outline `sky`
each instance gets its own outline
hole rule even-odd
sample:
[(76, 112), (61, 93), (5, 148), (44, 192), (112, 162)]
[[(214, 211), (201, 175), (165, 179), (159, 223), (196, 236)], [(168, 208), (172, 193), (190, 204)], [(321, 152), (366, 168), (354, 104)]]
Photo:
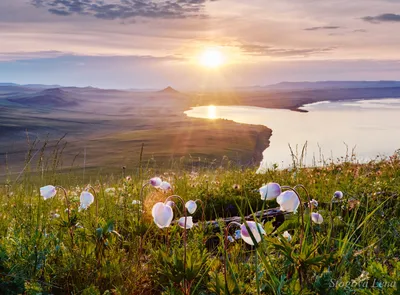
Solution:
[[(13, 82), (23, 84), (56, 84), (68, 86), (88, 86), (124, 89), (136, 88), (145, 89), (156, 89), (170, 86), (180, 89), (198, 89), (210, 87), (232, 87), (261, 86), (286, 81), (355, 80), (400, 80), (400, 0), (167, 0), (0, 0), (0, 82)], [(200, 62), (204, 52), (218, 51), (224, 60), (221, 66), (210, 68)]]

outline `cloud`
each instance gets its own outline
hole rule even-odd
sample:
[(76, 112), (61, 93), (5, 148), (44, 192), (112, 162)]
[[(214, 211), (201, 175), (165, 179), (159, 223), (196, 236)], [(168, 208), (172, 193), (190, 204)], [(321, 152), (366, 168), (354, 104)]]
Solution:
[(212, 2), (218, 0), (105, 0), (101, 1), (95, 0), (30, 0), (34, 7), (47, 9), (50, 13), (61, 16), (69, 16), (74, 14), (91, 16), (100, 19), (113, 20), (117, 19), (124, 20), (137, 17), (154, 18), (169, 18), (174, 19), (192, 17), (204, 17), (204, 7), (207, 2)]
[(175, 61), (179, 62), (181, 61), (185, 61), (186, 59), (180, 56), (176, 55), (152, 56), (154, 55), (76, 55), (72, 53), (68, 52), (54, 51), (44, 51), (24, 52), (0, 52), (0, 62), (6, 62), (23, 61), (27, 62), (31, 61), (36, 62), (40, 61), (43, 62), (50, 59), (57, 60), (55, 59), (67, 61), (72, 60), (74, 64), (78, 62), (83, 63), (81, 60), (85, 61), (108, 62), (113, 62), (122, 64), (128, 61), (143, 62), (143, 63), (152, 62)]
[(249, 55), (256, 56), (282, 57), (306, 57), (312, 55), (330, 52), (335, 49), (335, 47), (319, 48), (277, 48), (269, 46), (260, 45), (254, 44), (242, 44), (240, 47), (243, 52)]
[(59, 51), (43, 51), (29, 52), (25, 52), (19, 51), (21, 52), (0, 52), (0, 62), (7, 61), (29, 60), (34, 59), (41, 59), (54, 58), (63, 56), (67, 54)]
[(375, 16), (366, 16), (361, 19), (364, 20), (364, 21), (376, 24), (378, 23), (385, 22), (400, 22), (400, 14), (386, 13), (387, 14), (383, 14)]
[(317, 26), (319, 27), (314, 27), (306, 28), (303, 30), (309, 31), (326, 30), (334, 30), (342, 28), (339, 26)]

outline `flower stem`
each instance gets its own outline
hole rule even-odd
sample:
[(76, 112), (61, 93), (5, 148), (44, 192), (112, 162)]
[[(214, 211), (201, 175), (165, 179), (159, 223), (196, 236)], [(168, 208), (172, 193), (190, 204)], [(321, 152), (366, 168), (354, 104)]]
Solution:
[(313, 243), (315, 243), (316, 237), (315, 238), (315, 233), (312, 224), (313, 224), (312, 219), (312, 213), (313, 205), (311, 203), (310, 195), (308, 191), (304, 185), (300, 184), (299, 184), (294, 187), (295, 190), (299, 187), (303, 189), (306, 193), (308, 201), (308, 205), (310, 206), (309, 215), (310, 223), (310, 227), (313, 238)]
[(98, 199), (96, 190), (91, 186), (89, 184), (88, 189), (89, 191), (90, 189), (93, 193), (95, 201), (96, 213), (96, 227), (98, 224)]
[(178, 195), (171, 195), (166, 199), (164, 203), (167, 203), (170, 199), (175, 198), (180, 200), (183, 206), (185, 220), (184, 218), (184, 233), (183, 237), (184, 241), (184, 259), (183, 263), (184, 271), (184, 278), (183, 285), (185, 292), (185, 294), (190, 294), (190, 290), (188, 290), (186, 279), (186, 264), (187, 240), (187, 211), (186, 209), (184, 200)]
[(61, 186), (56, 186), (56, 188), (58, 188), (62, 190), (64, 194), (64, 198), (66, 205), (67, 209), (68, 225), (68, 230), (71, 238), (72, 246), (74, 246), (74, 234), (72, 228), (70, 214), (70, 204), (67, 192), (65, 188)]
[(236, 225), (240, 227), (241, 227), (241, 224), (237, 222), (233, 221), (229, 223), (225, 229), (224, 236), (224, 271), (225, 289), (225, 294), (229, 294), (227, 279), (227, 265), (228, 257), (227, 253), (228, 241), (229, 230), (232, 225)]
[(299, 208), (300, 206), (300, 211), (301, 223), (302, 227), (301, 225), (300, 240), (300, 244), (302, 248), (303, 244), (302, 242), (304, 237), (304, 235), (305, 229), (303, 211), (303, 206), (301, 198), (298, 192), (293, 188), (289, 186), (282, 186), (282, 189), (285, 189), (293, 191), (296, 195), (300, 203)]
[(197, 200), (196, 198), (195, 203), (200, 202), (202, 209), (202, 215), (203, 231), (205, 228), (205, 209), (204, 202), (202, 200), (198, 199)]
[(141, 188), (139, 196), (139, 199), (141, 203), (141, 207), (143, 213), (144, 211), (144, 206), (143, 193), (145, 188), (149, 185), (150, 185), (150, 182), (148, 182), (144, 184)]
[(256, 282), (257, 294), (260, 295), (260, 286), (258, 272), (258, 256), (257, 245), (255, 245), (255, 266)]

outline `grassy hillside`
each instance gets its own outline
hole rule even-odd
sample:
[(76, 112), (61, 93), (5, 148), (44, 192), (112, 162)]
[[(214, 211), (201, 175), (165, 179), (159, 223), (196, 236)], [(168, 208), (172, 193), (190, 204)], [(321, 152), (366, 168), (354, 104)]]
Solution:
[[(98, 169), (102, 167), (115, 171), (121, 167), (137, 165), (142, 144), (146, 145), (143, 159), (167, 166), (171, 158), (178, 159), (187, 155), (209, 161), (216, 159), (220, 161), (224, 155), (234, 159), (241, 164), (251, 164), (261, 161), (263, 150), (268, 147), (271, 130), (264, 126), (245, 125), (226, 120), (209, 120), (189, 118), (184, 113), (191, 105), (192, 101), (187, 95), (169, 90), (142, 93), (88, 88), (43, 89), (36, 93), (4, 94), (4, 98), (0, 98), (0, 164), (7, 164), (9, 171), (18, 174), (23, 168), (26, 150), (31, 148), (35, 152), (44, 146), (53, 151), (59, 139), (65, 135), (64, 142), (68, 142), (63, 151), (63, 168), (70, 168), (73, 162), (89, 169)], [(0, 168), (0, 176), (6, 172)]]
[[(253, 168), (240, 168), (227, 158), (211, 167), (194, 165), (190, 170), (183, 169), (178, 162), (171, 169), (154, 166), (123, 170), (107, 177), (83, 179), (83, 173), (60, 174), (49, 169), (34, 177), (27, 172), (16, 182), (10, 181), (0, 189), (0, 294), (397, 294), (400, 281), (400, 207), (398, 198), (400, 191), (400, 155), (396, 154), (388, 159), (376, 160), (363, 165), (348, 161), (317, 168), (294, 168), (290, 170), (270, 170), (263, 174), (256, 174)], [(221, 220), (235, 215), (242, 217), (258, 210), (279, 207), (275, 200), (263, 202), (257, 189), (268, 182), (276, 182), (283, 186), (304, 185), (308, 193), (301, 188), (297, 189), (304, 204), (309, 198), (318, 200), (318, 207), (311, 209), (321, 214), (324, 220), (320, 225), (310, 221), (310, 207), (302, 206), (296, 214), (285, 214), (285, 221), (278, 227), (272, 220), (264, 222), (262, 226), (266, 233), (256, 247), (249, 246), (241, 239), (230, 238), (238, 228), (233, 222), (225, 236), (226, 225)], [(201, 199), (192, 218), (198, 224), (186, 232), (174, 222), (183, 216), (183, 206), (178, 197), (171, 198), (175, 201), (173, 223), (169, 227), (161, 229), (154, 224), (151, 211), (155, 202), (164, 201), (172, 194), (179, 195), (184, 201)], [(148, 185), (141, 192), (143, 184), (156, 175), (171, 183), (173, 189), (166, 192)], [(45, 200), (40, 196), (39, 188), (48, 184), (64, 186), (65, 190), (59, 188), (55, 197)], [(95, 200), (86, 210), (78, 210), (82, 190), (87, 190), (94, 194)], [(220, 220), (220, 228), (216, 230), (203, 220)], [(331, 202), (334, 191), (343, 191), (344, 197)], [(282, 234), (286, 231), (291, 235), (290, 239)]]

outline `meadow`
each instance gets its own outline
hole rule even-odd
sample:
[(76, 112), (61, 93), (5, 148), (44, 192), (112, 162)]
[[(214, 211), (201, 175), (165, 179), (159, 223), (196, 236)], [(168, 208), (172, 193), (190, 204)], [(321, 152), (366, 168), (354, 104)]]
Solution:
[[(9, 177), (0, 190), (0, 294), (246, 294), (397, 294), (400, 280), (400, 208), (398, 197), (400, 190), (400, 152), (388, 158), (377, 158), (365, 164), (357, 163), (356, 157), (342, 158), (319, 167), (308, 168), (297, 165), (285, 170), (270, 169), (264, 174), (255, 174), (256, 168), (239, 166), (227, 158), (215, 163), (180, 167), (179, 162), (167, 169), (144, 164), (132, 169), (122, 168), (119, 174), (83, 176), (80, 171), (61, 172), (57, 168), (57, 158), (42, 173), (32, 174), (35, 166), (32, 162), (18, 179)], [(280, 190), (298, 195), (302, 203), (296, 208), (292, 206), (296, 199), (284, 202), (273, 194), (279, 185)], [(254, 212), (274, 209), (284, 217), (284, 221), (272, 218), (262, 220)], [(245, 216), (252, 216), (259, 224), (246, 220)], [(273, 188), (265, 190), (265, 185), (271, 183)], [(161, 186), (156, 175), (165, 181)]]

